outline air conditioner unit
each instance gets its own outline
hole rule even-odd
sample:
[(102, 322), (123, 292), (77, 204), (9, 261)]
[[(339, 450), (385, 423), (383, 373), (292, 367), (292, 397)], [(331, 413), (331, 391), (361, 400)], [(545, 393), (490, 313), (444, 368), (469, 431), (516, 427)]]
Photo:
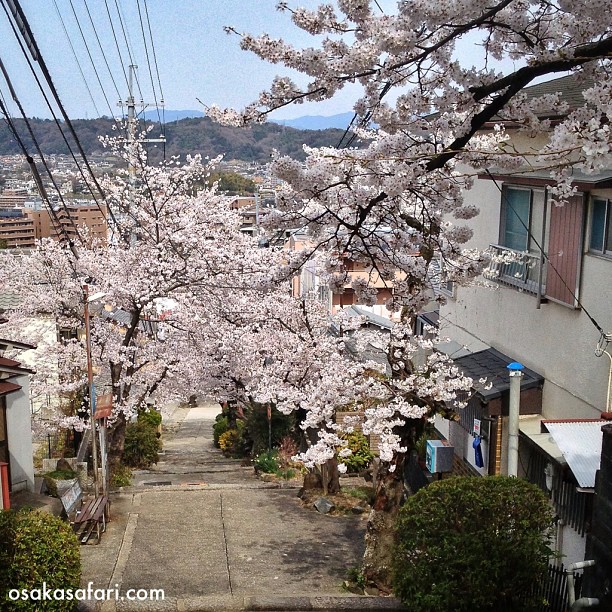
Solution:
[(454, 454), (454, 448), (447, 441), (435, 440), (427, 440), (426, 451), (426, 468), (431, 473), (449, 472), (452, 471)]

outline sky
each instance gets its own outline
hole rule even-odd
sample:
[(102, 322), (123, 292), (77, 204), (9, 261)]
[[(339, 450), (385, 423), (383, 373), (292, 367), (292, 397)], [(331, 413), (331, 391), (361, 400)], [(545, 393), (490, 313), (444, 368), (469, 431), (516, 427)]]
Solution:
[[(145, 0), (153, 41), (151, 48), (144, 0), (82, 0), (21, 0), (21, 5), (64, 105), (70, 118), (92, 118), (102, 115), (122, 116), (118, 101), (128, 97), (128, 66), (132, 62), (138, 65), (134, 89), (137, 104), (141, 99), (153, 109), (155, 100), (161, 101), (160, 84), (166, 108), (174, 110), (204, 110), (198, 99), (207, 105), (240, 108), (257, 98), (277, 73), (290, 74), (280, 66), (273, 66), (240, 49), (238, 36), (225, 34), (224, 27), (231, 26), (241, 32), (282, 37), (299, 46), (313, 45), (312, 37), (293, 26), (288, 13), (276, 11), (277, 0)], [(0, 11), (0, 55), (27, 116), (50, 118), (50, 113), (19, 47), (4, 11)], [(277, 111), (273, 117), (280, 119), (312, 114), (329, 115), (350, 111), (359, 92), (356, 88), (327, 103), (299, 105)], [(10, 100), (9, 89), (0, 76), (0, 90), (13, 116), (20, 116), (17, 108)], [(299, 0), (299, 5), (313, 8), (319, 3), (315, 0)], [(121, 57), (120, 61), (108, 11), (112, 17)], [(147, 49), (144, 44), (138, 5), (147, 37)], [(153, 76), (154, 92), (147, 61), (147, 50)], [(120, 13), (125, 27), (126, 36), (121, 31)], [(131, 62), (127, 51), (126, 37), (131, 48)], [(155, 58), (159, 72), (158, 82)], [(95, 26), (94, 30), (87, 8)]]
[[(259, 93), (267, 88), (277, 74), (289, 75), (302, 85), (305, 78), (280, 66), (272, 65), (241, 49), (239, 36), (225, 33), (224, 27), (231, 26), (241, 33), (262, 34), (283, 38), (298, 47), (316, 46), (317, 40), (291, 23), (290, 13), (276, 11), (277, 0), (19, 0), (69, 117), (74, 119), (125, 115), (118, 102), (128, 97), (129, 64), (137, 64), (134, 94), (138, 105), (142, 99), (150, 112), (163, 99), (167, 110), (204, 110), (203, 105), (217, 104), (222, 107), (241, 108), (256, 99)], [(52, 118), (52, 116), (13, 33), (5, 11), (0, 10), (0, 57), (28, 117)], [(271, 119), (287, 119), (308, 115), (332, 115), (351, 111), (360, 91), (356, 84), (343, 89), (333, 100), (289, 106), (272, 113)], [(480, 52), (475, 40), (468, 39), (459, 44), (456, 54), (465, 63), (478, 65)], [(0, 93), (13, 116), (20, 116), (17, 106), (11, 101), (7, 84), (0, 74)], [(376, 0), (375, 10), (393, 12), (397, 0)], [(314, 9), (321, 0), (289, 0), (289, 4)]]

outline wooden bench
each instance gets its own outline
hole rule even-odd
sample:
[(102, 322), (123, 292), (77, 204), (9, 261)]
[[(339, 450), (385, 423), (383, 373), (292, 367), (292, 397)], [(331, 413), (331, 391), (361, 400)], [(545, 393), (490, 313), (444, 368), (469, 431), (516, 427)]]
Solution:
[(110, 502), (108, 496), (98, 496), (84, 503), (80, 510), (78, 510), (74, 519), (73, 526), (82, 544), (86, 544), (94, 531), (96, 531), (97, 543), (100, 543), (101, 535), (106, 529), (106, 524), (110, 519)]

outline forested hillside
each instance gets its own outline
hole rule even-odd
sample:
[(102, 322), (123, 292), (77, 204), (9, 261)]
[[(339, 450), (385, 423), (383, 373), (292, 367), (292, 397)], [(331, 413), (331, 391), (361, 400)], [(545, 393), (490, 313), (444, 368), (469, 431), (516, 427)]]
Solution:
[[(166, 145), (166, 156), (201, 153), (212, 157), (221, 154), (227, 159), (236, 159), (262, 162), (269, 161), (272, 150), (276, 149), (284, 154), (303, 159), (302, 145), (317, 146), (337, 145), (342, 135), (342, 130), (332, 129), (318, 131), (310, 130), (299, 130), (271, 123), (243, 128), (232, 128), (219, 125), (206, 118), (191, 118), (170, 123), (165, 125)], [(112, 127), (114, 122), (110, 119), (101, 118), (89, 120), (74, 120), (73, 124), (86, 153), (90, 154), (104, 151), (98, 137), (117, 133)], [(51, 120), (31, 119), (31, 125), (44, 154), (67, 154), (68, 150), (55, 122)], [(18, 143), (3, 122), (0, 126), (0, 155), (20, 153)], [(23, 120), (14, 119), (14, 123), (29, 152), (36, 153)], [(147, 146), (151, 160), (161, 159), (162, 144), (151, 144)], [(150, 134), (151, 138), (159, 138), (161, 129), (156, 124)], [(139, 129), (144, 128), (141, 122)]]

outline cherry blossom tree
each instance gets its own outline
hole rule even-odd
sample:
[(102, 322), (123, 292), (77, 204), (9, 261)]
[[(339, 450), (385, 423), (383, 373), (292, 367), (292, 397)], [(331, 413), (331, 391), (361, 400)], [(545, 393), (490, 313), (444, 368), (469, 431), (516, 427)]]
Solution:
[[(309, 230), (316, 251), (328, 250), (330, 272), (338, 271), (338, 253), (371, 266), (389, 280), (401, 269), (406, 276), (394, 282), (393, 308), (405, 304), (418, 308), (424, 280), (433, 255), (440, 253), (450, 280), (472, 279), (482, 270), (483, 255), (461, 248), (471, 236), (471, 228), (462, 222), (478, 214), (476, 207), (465, 205), (463, 196), (478, 171), (489, 167), (514, 168), (525, 163), (554, 166), (559, 183), (555, 194), (561, 200), (571, 192), (568, 181), (571, 166), (590, 172), (610, 166), (610, 117), (612, 36), (610, 18), (604, 1), (562, 0), (439, 1), (419, 0), (399, 2), (393, 14), (381, 13), (378, 3), (364, 0), (339, 0), (336, 7), (326, 4), (313, 11), (289, 8), (289, 2), (279, 2), (278, 9), (290, 13), (295, 26), (313, 35), (315, 45), (303, 50), (267, 35), (240, 34), (242, 48), (305, 75), (306, 84), (301, 86), (283, 75), (241, 112), (211, 106), (208, 115), (232, 126), (264, 121), (271, 111), (292, 104), (329, 99), (348, 84), (359, 83), (364, 93), (356, 102), (352, 134), (341, 148), (309, 149), (305, 165), (285, 157), (275, 160), (273, 171), (289, 185), (269, 223), (278, 227), (301, 227)], [(568, 114), (557, 94), (529, 98), (522, 92), (534, 79), (573, 72), (583, 81), (584, 106)], [(549, 145), (529, 158), (507, 146), (507, 135), (498, 122), (510, 120), (527, 134), (548, 133)], [(478, 57), (462, 61), (456, 57), (457, 44), (468, 36)], [(357, 137), (369, 143), (364, 148), (349, 148)], [(556, 126), (540, 116), (559, 116)], [(354, 288), (367, 300), (367, 292), (358, 283)]]
[[(71, 249), (64, 244), (50, 240), (44, 241), (30, 254), (4, 254), (0, 260), (2, 289), (21, 296), (21, 305), (11, 316), (13, 328), (39, 337), (37, 327), (26, 323), (41, 315), (56, 323), (60, 331), (83, 329), (84, 303), (83, 284), (90, 284), (90, 293), (103, 293), (98, 308), (91, 304), (91, 345), (98, 392), (104, 389), (112, 393), (114, 407), (110, 443), (111, 456), (116, 462), (122, 454), (126, 422), (139, 409), (151, 402), (162, 406), (171, 399), (188, 396), (199, 389), (186, 387), (187, 373), (201, 368), (193, 331), (206, 326), (206, 303), (225, 300), (242, 287), (257, 288), (263, 267), (255, 241), (239, 231), (240, 219), (223, 198), (210, 189), (196, 191), (194, 186), (210, 171), (210, 165), (195, 157), (183, 164), (173, 161), (163, 167), (151, 167), (144, 164), (142, 150), (121, 149), (118, 142), (109, 141), (119, 155), (122, 150), (129, 167), (121, 177), (104, 180), (109, 205), (119, 223), (110, 243), (95, 241), (81, 231), (82, 240)], [(83, 337), (64, 342), (51, 342), (39, 356), (36, 368), (44, 373), (57, 368), (57, 376), (46, 380), (45, 393), (64, 394), (84, 388), (86, 379), (86, 355)], [(83, 427), (77, 414), (65, 419), (60, 415), (58, 425)]]
[[(382, 452), (387, 476), (381, 479), (375, 508), (392, 516), (400, 501), (398, 469), (410, 444), (409, 424), (442, 409), (455, 407), (463, 383), (447, 362), (433, 352), (425, 370), (419, 370), (410, 359), (416, 344), (410, 336), (410, 321), (428, 299), (428, 280), (433, 260), (441, 259), (445, 278), (461, 283), (473, 281), (488, 263), (489, 255), (464, 248), (472, 234), (468, 221), (480, 212), (463, 200), (477, 174), (491, 167), (512, 170), (526, 166), (549, 168), (557, 184), (549, 191), (558, 205), (572, 193), (570, 177), (573, 167), (589, 173), (612, 167), (609, 120), (612, 110), (612, 18), (605, 2), (586, 0), (406, 0), (385, 14), (378, 3), (367, 0), (338, 0), (312, 11), (279, 2), (278, 9), (289, 14), (295, 25), (313, 36), (313, 47), (300, 49), (283, 40), (227, 30), (240, 36), (242, 48), (304, 76), (299, 84), (287, 76), (278, 76), (267, 91), (241, 111), (211, 107), (207, 115), (221, 122), (236, 126), (265, 121), (270, 112), (291, 104), (328, 100), (349, 84), (358, 84), (364, 93), (354, 102), (355, 121), (337, 148), (307, 149), (305, 164), (282, 156), (273, 161), (273, 171), (287, 183), (266, 222), (270, 231), (297, 227), (308, 234), (312, 246), (289, 263), (297, 270), (311, 256), (321, 257), (332, 289), (347, 285), (346, 259), (357, 262), (388, 283), (394, 294), (386, 306), (402, 312), (402, 323), (392, 337), (387, 353), (394, 372), (390, 378), (372, 376), (370, 397), (363, 431), (385, 431), (388, 443)], [(529, 96), (523, 90), (536, 79), (572, 74), (582, 86), (583, 104), (570, 111), (559, 95)], [(375, 532), (382, 534), (388, 526), (375, 511), (370, 521), (366, 569), (370, 577), (384, 580), (384, 543), (377, 549)], [(508, 123), (527, 136), (546, 135), (546, 146), (526, 153), (512, 147), (504, 125)], [(373, 303), (377, 292), (362, 278), (351, 283), (360, 303)], [(458, 44), (470, 40), (475, 55), (461, 61)], [(446, 384), (454, 390), (442, 401)]]

